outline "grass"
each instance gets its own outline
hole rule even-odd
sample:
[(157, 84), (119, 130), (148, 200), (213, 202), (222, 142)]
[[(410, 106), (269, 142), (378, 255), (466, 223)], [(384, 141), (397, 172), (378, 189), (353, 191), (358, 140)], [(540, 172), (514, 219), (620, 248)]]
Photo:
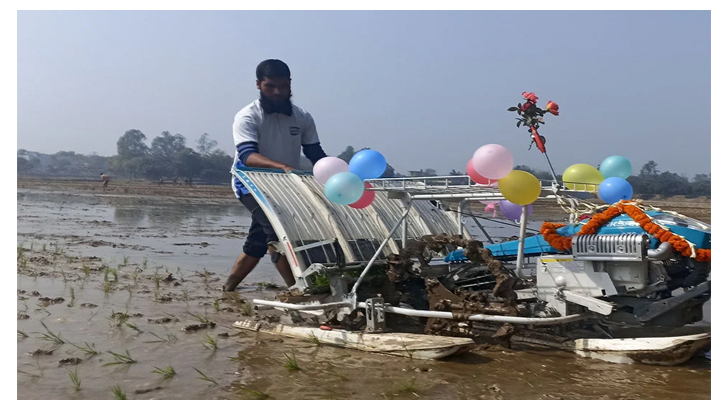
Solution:
[(23, 371), (22, 370), (18, 370), (19, 373), (25, 374), (34, 378), (39, 378), (43, 376), (45, 368), (41, 367), (39, 361), (37, 361), (36, 365), (38, 369), (38, 373), (36, 374)]
[(208, 334), (206, 338), (202, 343), (205, 348), (213, 350), (217, 350), (218, 349), (217, 342)]
[(46, 329), (47, 333), (42, 333), (42, 335), (39, 339), (53, 343), (56, 347), (66, 343), (61, 337), (61, 333), (55, 334), (41, 321), (41, 325)]
[(324, 288), (322, 287), (328, 288), (330, 285), (329, 280), (327, 276), (322, 274), (318, 274), (313, 276), (313, 283), (314, 287), (319, 288)]
[(23, 331), (19, 330), (17, 330), (17, 335), (24, 338), (28, 338), (29, 337), (28, 334)]
[(134, 330), (139, 334), (143, 333), (144, 331), (139, 328), (136, 324), (132, 323), (126, 323), (126, 326)]
[(410, 381), (404, 384), (402, 384), (402, 391), (411, 393), (414, 395), (419, 397), (417, 394), (417, 390), (415, 386), (416, 382), (416, 378), (413, 377)]
[(215, 312), (219, 312), (220, 308), (219, 303), (221, 299), (219, 298), (215, 298), (213, 304), (213, 305)]
[(34, 310), (34, 314), (43, 313), (44, 313), (48, 316), (52, 315), (51, 314), (44, 306), (38, 305), (37, 304), (38, 308)]
[(211, 383), (218, 385), (217, 384), (219, 383), (212, 378), (206, 375), (198, 369), (194, 367), (193, 368), (196, 372), (200, 374), (201, 375), (197, 378)]
[(288, 353), (283, 353), (286, 358), (283, 365), (284, 367), (285, 368), (291, 371), (296, 371), (301, 370), (300, 366), (298, 365), (297, 360), (295, 356), (295, 353), (292, 353), (292, 356), (288, 356)]
[(74, 390), (79, 391), (81, 388), (81, 381), (79, 377), (78, 378), (77, 370), (67, 372), (71, 381), (71, 383), (74, 388)]
[(167, 368), (163, 369), (156, 367), (153, 368), (156, 369), (151, 372), (154, 373), (162, 375), (164, 379), (169, 379), (175, 376), (177, 374), (176, 373), (173, 367), (169, 366)]
[(110, 351), (106, 351), (117, 359), (116, 361), (104, 364), (103, 366), (118, 365), (128, 365), (137, 363), (137, 361), (133, 359), (127, 349), (125, 354), (120, 354)]
[(90, 356), (94, 356), (100, 354), (100, 352), (96, 350), (95, 349), (95, 344), (93, 344), (89, 345), (88, 342), (84, 342), (86, 347), (82, 347), (72, 343), (70, 344), (72, 345), (86, 354)]
[(120, 387), (119, 385), (114, 385), (111, 389), (114, 395), (115, 399), (121, 400), (125, 400), (127, 399), (126, 394)]

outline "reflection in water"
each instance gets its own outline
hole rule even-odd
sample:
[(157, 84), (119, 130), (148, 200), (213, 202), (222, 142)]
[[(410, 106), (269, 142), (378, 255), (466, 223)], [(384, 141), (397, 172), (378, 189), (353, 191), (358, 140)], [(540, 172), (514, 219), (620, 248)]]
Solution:
[(114, 222), (124, 224), (138, 226), (142, 225), (146, 213), (143, 208), (114, 207)]

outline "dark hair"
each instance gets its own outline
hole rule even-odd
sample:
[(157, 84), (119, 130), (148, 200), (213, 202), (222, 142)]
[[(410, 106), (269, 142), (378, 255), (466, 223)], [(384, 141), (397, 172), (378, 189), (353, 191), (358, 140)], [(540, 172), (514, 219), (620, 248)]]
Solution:
[(265, 77), (272, 78), (290, 78), (290, 72), (289, 68), (283, 61), (275, 59), (269, 59), (262, 62), (257, 66), (256, 71), (256, 76), (258, 81), (263, 81)]

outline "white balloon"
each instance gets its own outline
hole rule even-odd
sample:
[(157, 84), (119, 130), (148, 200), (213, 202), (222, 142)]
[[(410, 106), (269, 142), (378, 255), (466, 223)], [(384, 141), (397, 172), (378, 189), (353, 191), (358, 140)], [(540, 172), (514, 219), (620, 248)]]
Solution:
[(337, 157), (332, 157), (325, 157), (316, 162), (313, 168), (313, 173), (316, 180), (323, 185), (325, 185), (329, 178), (334, 175), (343, 172), (349, 172), (349, 165), (343, 160)]

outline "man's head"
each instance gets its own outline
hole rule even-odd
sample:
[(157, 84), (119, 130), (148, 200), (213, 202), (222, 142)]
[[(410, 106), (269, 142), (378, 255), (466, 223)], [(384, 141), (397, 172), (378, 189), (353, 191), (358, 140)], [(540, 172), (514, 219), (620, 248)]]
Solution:
[(289, 67), (282, 61), (275, 59), (270, 59), (262, 62), (256, 67), (257, 87), (261, 91), (261, 96), (273, 103), (277, 103), (287, 101), (291, 98), (291, 80)]

